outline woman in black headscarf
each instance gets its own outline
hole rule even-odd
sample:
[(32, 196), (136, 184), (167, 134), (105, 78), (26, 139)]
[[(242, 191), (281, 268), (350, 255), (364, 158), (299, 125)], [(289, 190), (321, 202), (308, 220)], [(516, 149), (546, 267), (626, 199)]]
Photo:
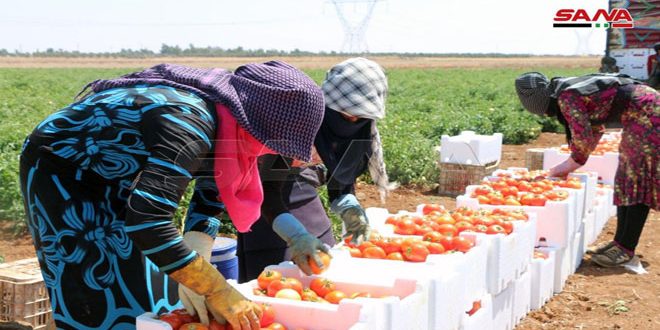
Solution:
[[(380, 189), (382, 200), (390, 188), (383, 159), (381, 139), (375, 122), (384, 117), (387, 88), (387, 79), (382, 68), (375, 62), (362, 58), (352, 58), (336, 65), (329, 71), (322, 86), (326, 105), (324, 119), (315, 141), (315, 148), (324, 165), (296, 165), (289, 159), (273, 156), (260, 157), (260, 172), (262, 176), (265, 199), (262, 209), (277, 213), (275, 200), (282, 199), (295, 217), (301, 232), (309, 232), (328, 245), (335, 245), (329, 219), (315, 189), (325, 182), (327, 186), (331, 210), (342, 219), (346, 233), (343, 237), (349, 237), (356, 243), (369, 238), (368, 220), (355, 195), (355, 180), (368, 169), (374, 182)], [(274, 232), (266, 222), (258, 221), (251, 232), (239, 234), (239, 281), (247, 281), (257, 277), (265, 266), (278, 263), (285, 260), (293, 260), (305, 273), (310, 273), (306, 258), (300, 257), (295, 249), (287, 248), (287, 242)], [(277, 193), (282, 185), (289, 194), (283, 196)]]
[(624, 75), (612, 75), (598, 74), (567, 78), (555, 78), (551, 80), (539, 73), (534, 72), (521, 75), (515, 82), (516, 89), (521, 102), (527, 110), (535, 114), (556, 117), (564, 126), (572, 155), (565, 161), (549, 170), (551, 176), (564, 176), (585, 164), (590, 154), (596, 147), (604, 129), (603, 124), (610, 123), (620, 123), (623, 127), (618, 169), (615, 178), (615, 192), (614, 201), (617, 206), (617, 229), (613, 240), (590, 249), (593, 261), (602, 266), (607, 267), (619, 266), (631, 260), (638, 242), (650, 208), (658, 210), (658, 192), (660, 185), (660, 134), (660, 93)]

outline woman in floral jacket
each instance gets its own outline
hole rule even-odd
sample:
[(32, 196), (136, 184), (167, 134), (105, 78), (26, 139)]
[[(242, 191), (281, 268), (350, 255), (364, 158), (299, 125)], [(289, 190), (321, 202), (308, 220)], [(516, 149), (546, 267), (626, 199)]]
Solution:
[(564, 125), (571, 151), (571, 157), (550, 170), (550, 175), (563, 176), (585, 164), (591, 152), (595, 149), (602, 134), (606, 123), (621, 123), (623, 130), (618, 167), (615, 179), (615, 192), (614, 201), (617, 206), (617, 230), (613, 240), (590, 249), (593, 262), (605, 267), (619, 266), (631, 260), (638, 242), (650, 208), (658, 210), (658, 192), (660, 184), (660, 133), (660, 93), (653, 89), (623, 75), (613, 75), (597, 74), (578, 77), (549, 79), (540, 73), (533, 72), (522, 75), (515, 80), (516, 90), (523, 106), (529, 111), (535, 114), (555, 117)]

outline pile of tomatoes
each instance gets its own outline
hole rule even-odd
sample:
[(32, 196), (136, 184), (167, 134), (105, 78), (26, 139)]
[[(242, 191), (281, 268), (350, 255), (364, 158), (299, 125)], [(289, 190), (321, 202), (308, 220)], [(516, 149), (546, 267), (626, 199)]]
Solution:
[(567, 192), (562, 190), (555, 190), (556, 187), (574, 189), (581, 189), (582, 185), (578, 178), (569, 178), (565, 180), (550, 180), (546, 178), (541, 179), (538, 175), (534, 180), (529, 176), (518, 178), (505, 177), (503, 176), (493, 181), (485, 181), (473, 191), (471, 198), (478, 198), (479, 204), (494, 205), (525, 206), (544, 206), (548, 200), (553, 201), (561, 201), (566, 200), (569, 196)]
[(528, 216), (523, 210), (505, 210), (501, 209), (487, 210), (473, 210), (462, 207), (450, 212), (445, 210), (436, 210), (428, 211), (424, 216), (409, 215), (393, 216), (388, 218), (385, 223), (394, 226), (394, 233), (402, 235), (414, 235), (425, 236), (424, 240), (429, 240), (428, 237), (432, 237), (434, 232), (438, 233), (444, 236), (454, 237), (464, 231), (476, 232), (490, 234), (510, 234), (513, 230), (513, 225), (512, 221), (520, 220), (524, 221), (528, 220)]
[[(618, 139), (609, 139), (607, 140), (601, 139), (598, 144), (596, 148), (591, 153), (591, 155), (602, 155), (607, 152), (615, 153), (619, 152), (620, 138)], [(564, 145), (558, 149), (562, 153), (571, 153), (570, 148), (566, 145)]]
[(264, 270), (259, 276), (257, 280), (258, 287), (253, 289), (254, 295), (266, 296), (285, 299), (307, 301), (311, 302), (337, 304), (344, 299), (352, 299), (360, 297), (373, 298), (368, 292), (360, 292), (348, 293), (336, 289), (334, 282), (325, 278), (317, 277), (311, 280), (309, 287), (304, 287), (302, 283), (298, 279), (289, 277), (283, 277), (279, 271), (273, 270)]
[[(167, 323), (171, 326), (173, 330), (230, 330), (234, 328), (228, 323), (224, 325), (219, 323), (209, 314), (210, 323), (208, 326), (201, 323), (199, 317), (190, 315), (185, 309), (178, 309), (168, 313), (164, 313), (159, 316), (159, 320)], [(260, 325), (261, 329), (280, 330), (287, 330), (281, 323), (275, 322), (275, 312), (270, 305), (264, 304), (261, 306), (263, 314), (260, 320)]]

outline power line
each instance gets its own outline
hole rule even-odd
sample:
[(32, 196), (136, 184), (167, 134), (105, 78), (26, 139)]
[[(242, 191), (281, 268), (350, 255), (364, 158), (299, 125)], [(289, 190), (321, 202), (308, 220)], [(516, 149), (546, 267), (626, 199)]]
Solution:
[[(334, 6), (345, 33), (345, 37), (342, 47), (342, 51), (346, 51), (352, 53), (359, 53), (368, 52), (368, 46), (366, 40), (366, 32), (376, 4), (383, 0), (331, 0)], [(352, 5), (352, 12), (349, 10)]]

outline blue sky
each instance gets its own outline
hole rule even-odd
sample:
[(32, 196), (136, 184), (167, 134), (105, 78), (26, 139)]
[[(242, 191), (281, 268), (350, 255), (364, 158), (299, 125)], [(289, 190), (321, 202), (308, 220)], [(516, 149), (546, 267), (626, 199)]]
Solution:
[[(50, 48), (90, 52), (117, 51), (123, 48), (146, 48), (157, 51), (163, 43), (185, 47), (191, 43), (197, 46), (237, 47), (291, 50), (296, 48), (313, 51), (342, 51), (344, 31), (331, 1), (321, 0), (190, 0), (186, 1), (164, 0), (62, 0), (58, 1), (38, 0), (0, 0), (0, 48), (27, 51)], [(554, 54), (570, 55), (581, 54), (602, 54), (605, 46), (605, 29), (552, 29), (552, 19), (558, 8), (585, 8), (591, 10), (608, 7), (605, 0), (388, 0), (377, 3), (366, 33), (368, 50), (375, 52), (484, 53), (494, 52), (505, 53)], [(343, 12), (350, 17), (359, 17), (364, 5), (346, 4)]]

